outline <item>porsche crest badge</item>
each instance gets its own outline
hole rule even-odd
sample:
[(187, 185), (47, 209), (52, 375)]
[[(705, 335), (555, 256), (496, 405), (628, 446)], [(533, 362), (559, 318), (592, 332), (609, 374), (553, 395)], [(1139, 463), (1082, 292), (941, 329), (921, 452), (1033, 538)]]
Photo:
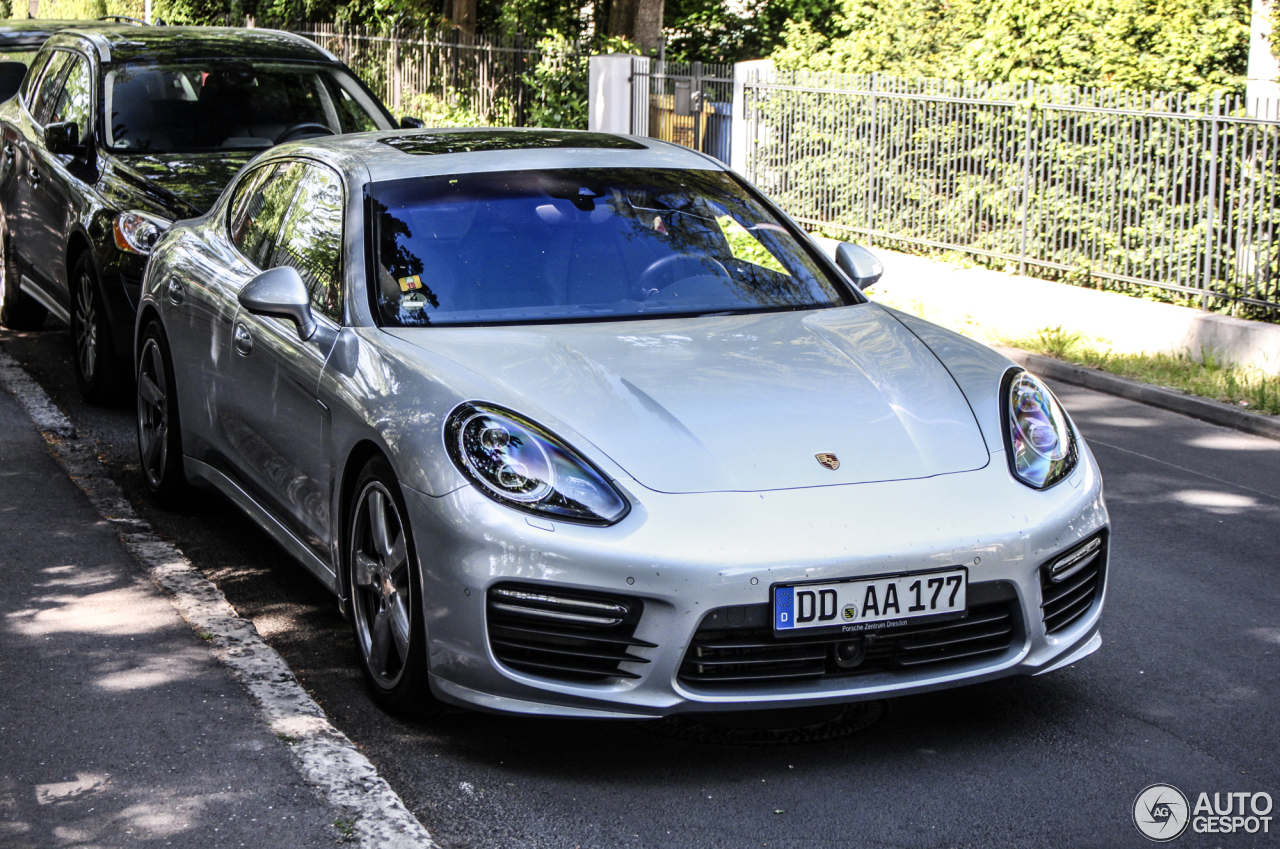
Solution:
[(839, 468), (840, 462), (836, 455), (829, 453), (821, 453), (814, 455), (819, 463), (826, 468), (833, 471)]

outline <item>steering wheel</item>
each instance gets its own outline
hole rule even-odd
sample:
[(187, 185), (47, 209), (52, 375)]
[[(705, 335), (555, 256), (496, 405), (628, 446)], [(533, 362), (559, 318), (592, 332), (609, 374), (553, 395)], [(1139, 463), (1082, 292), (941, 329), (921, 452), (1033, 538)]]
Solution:
[(714, 258), (706, 255), (697, 255), (689, 253), (677, 253), (660, 258), (651, 264), (641, 275), (637, 282), (642, 298), (661, 289), (656, 284), (661, 276), (673, 270), (674, 266), (686, 261), (698, 264), (700, 274), (710, 273), (706, 263), (710, 262), (723, 278), (727, 280), (731, 278), (724, 265)]
[(326, 125), (315, 122), (301, 122), (287, 127), (275, 140), (275, 144), (282, 144), (302, 135), (309, 134), (316, 136), (325, 136), (334, 134), (333, 130)]

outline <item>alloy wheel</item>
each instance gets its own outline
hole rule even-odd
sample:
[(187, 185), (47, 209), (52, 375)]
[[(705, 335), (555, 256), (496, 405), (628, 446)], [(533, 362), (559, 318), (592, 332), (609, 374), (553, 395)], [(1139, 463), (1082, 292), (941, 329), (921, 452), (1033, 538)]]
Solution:
[(76, 299), (76, 355), (82, 376), (87, 384), (93, 381), (98, 362), (98, 335), (97, 316), (93, 280), (87, 272), (83, 272), (78, 279)]
[(387, 690), (394, 688), (405, 672), (409, 659), (412, 608), (410, 571), (403, 523), (395, 501), (382, 483), (376, 480), (368, 483), (360, 494), (353, 519), (350, 558), (353, 611), (358, 643), (367, 668), (378, 687)]
[(137, 398), (138, 434), (141, 462), (149, 484), (153, 490), (161, 486), (165, 477), (168, 456), (168, 390), (162, 353), (155, 339), (148, 339), (141, 353), (137, 381)]

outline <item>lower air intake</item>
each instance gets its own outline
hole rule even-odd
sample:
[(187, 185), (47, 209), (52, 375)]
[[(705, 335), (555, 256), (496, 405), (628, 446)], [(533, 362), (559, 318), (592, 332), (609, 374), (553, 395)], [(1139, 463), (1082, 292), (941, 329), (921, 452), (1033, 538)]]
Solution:
[(965, 618), (934, 624), (908, 625), (895, 630), (855, 636), (776, 637), (770, 625), (770, 607), (767, 603), (716, 609), (704, 618), (682, 663), (677, 677), (684, 683), (703, 689), (735, 689), (772, 688), (792, 682), (964, 663), (996, 657), (1008, 651), (1023, 632), (1021, 610), (1015, 590), (1003, 581), (969, 585), (969, 610)]
[(630, 648), (655, 648), (654, 644), (636, 639), (633, 635), (644, 607), (640, 599), (524, 584), (502, 584), (489, 589), (487, 601), (487, 622), (489, 642), (495, 657), (506, 666), (531, 675), (574, 682), (596, 682), (614, 678), (637, 679), (639, 675), (621, 668), (622, 663), (650, 663), (648, 659), (632, 653)]

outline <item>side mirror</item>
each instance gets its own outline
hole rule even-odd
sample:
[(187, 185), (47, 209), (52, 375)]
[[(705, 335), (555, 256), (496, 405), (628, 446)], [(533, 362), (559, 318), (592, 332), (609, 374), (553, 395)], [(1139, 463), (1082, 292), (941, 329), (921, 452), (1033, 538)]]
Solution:
[(23, 63), (14, 61), (0, 61), (0, 101), (7, 100), (16, 94), (26, 73), (27, 69)]
[(238, 300), (242, 307), (256, 315), (268, 315), (291, 319), (297, 325), (300, 338), (304, 341), (308, 340), (316, 333), (317, 325), (311, 313), (309, 292), (297, 271), (290, 267), (282, 266), (262, 272), (251, 279), (239, 293)]
[(844, 242), (837, 246), (835, 258), (838, 266), (849, 276), (860, 289), (868, 289), (882, 277), (884, 269), (879, 259), (867, 249), (854, 243)]
[(424, 121), (415, 117), (408, 116), (404, 116), (399, 119), (399, 127), (402, 129), (420, 129), (425, 127)]
[(79, 129), (75, 122), (51, 123), (44, 128), (44, 146), (51, 154), (77, 154), (83, 152)]

